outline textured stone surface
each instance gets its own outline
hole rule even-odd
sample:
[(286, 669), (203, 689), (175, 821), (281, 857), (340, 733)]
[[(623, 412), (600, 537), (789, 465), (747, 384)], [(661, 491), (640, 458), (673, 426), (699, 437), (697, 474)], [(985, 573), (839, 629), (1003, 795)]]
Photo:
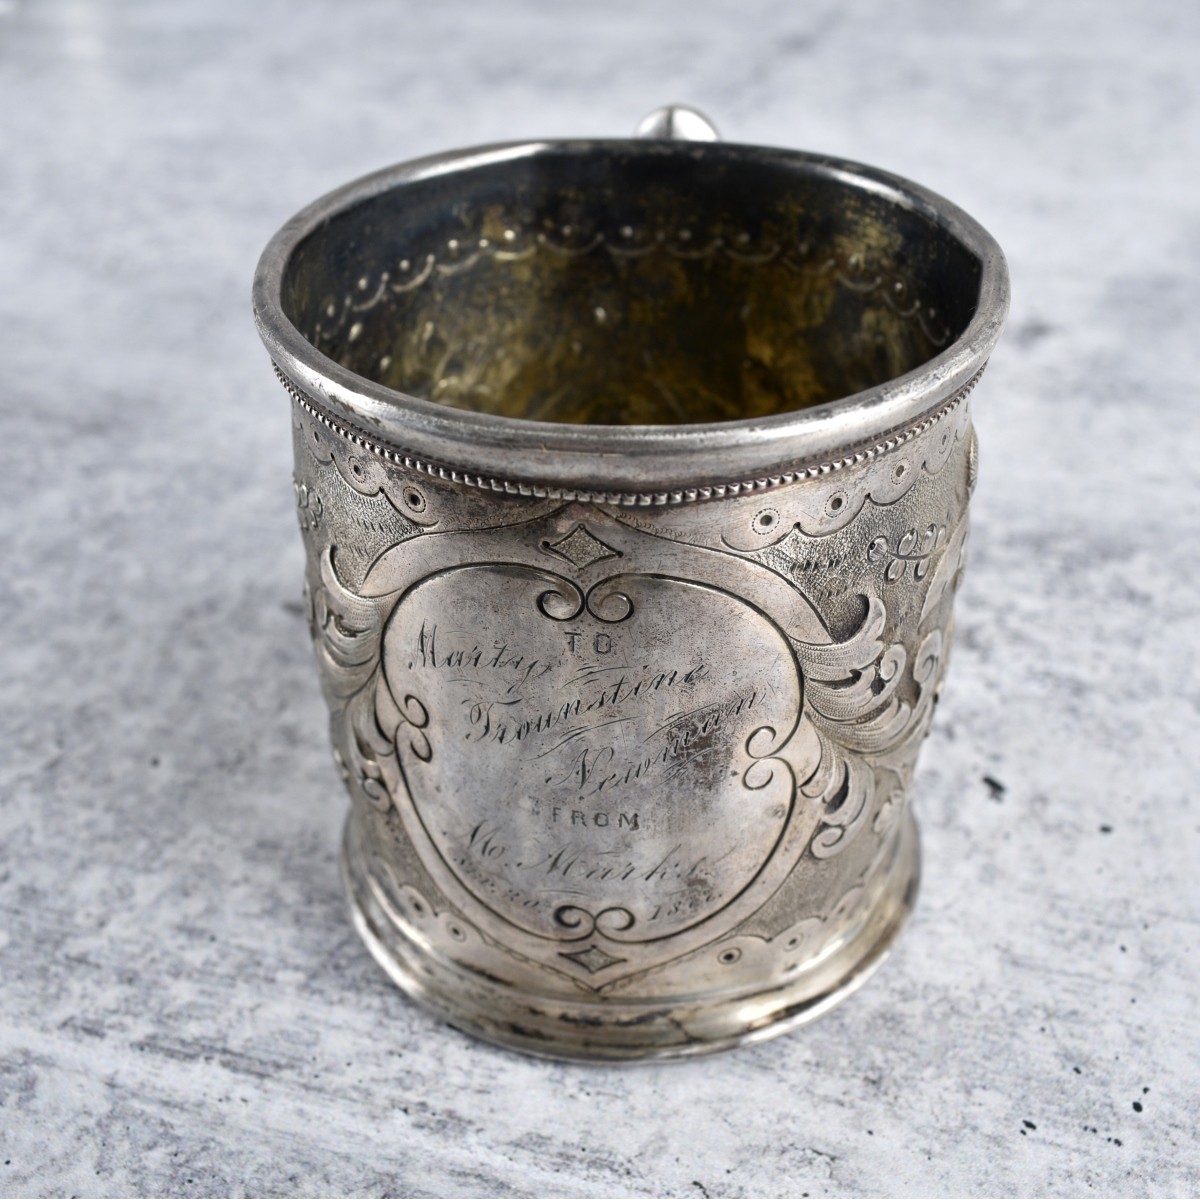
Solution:
[[(1200, 1067), (1197, 763), (1200, 427), (1196, 281), (1200, 264), (1200, 9), (1173, 0), (1120, 4), (466, 4), (113, 3), (0, 2), (0, 513), (0, 612), (0, 1194), (63, 1194), (1120, 1195), (1196, 1193)], [(336, 866), (342, 800), (297, 599), (302, 554), (292, 509), (287, 408), (250, 325), (247, 288), (258, 249), (285, 217), (320, 192), (368, 169), (425, 151), (512, 136), (623, 133), (648, 109), (677, 98), (709, 110), (729, 138), (822, 148), (900, 171), (952, 197), (989, 226), (1010, 255), (1015, 295), (1011, 324), (977, 400), (983, 467), (952, 677), (918, 776), (927, 875), (917, 915), (881, 975), (839, 1010), (800, 1035), (705, 1062), (641, 1070), (540, 1064), (470, 1042), (412, 1008), (369, 961), (346, 920)]]

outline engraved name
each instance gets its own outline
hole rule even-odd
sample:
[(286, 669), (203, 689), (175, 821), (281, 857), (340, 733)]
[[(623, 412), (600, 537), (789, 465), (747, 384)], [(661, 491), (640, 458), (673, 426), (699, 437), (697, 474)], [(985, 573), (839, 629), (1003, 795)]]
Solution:
[[(386, 656), (390, 698), (410, 726), (410, 694), (429, 717), (418, 739), (405, 725), (395, 739), (408, 793), (446, 866), (471, 893), (525, 929), (554, 937), (595, 927), (597, 937), (664, 937), (728, 902), (748, 884), (788, 818), (792, 777), (780, 767), (766, 767), (747, 784), (747, 773), (794, 721), (800, 698), (791, 649), (778, 631), (739, 599), (696, 583), (628, 574), (584, 588), (544, 570), (482, 566), (440, 574), (415, 587), (395, 611)], [(424, 746), (432, 748), (438, 769), (428, 770)]]
[[(517, 862), (502, 827), (489, 822), (481, 822), (471, 832), (465, 844), (469, 854), (494, 869), (502, 864), (518, 868), (533, 887), (539, 878), (549, 885), (595, 883), (654, 884), (658, 890), (658, 899), (646, 916), (647, 921), (678, 916), (702, 907), (710, 901), (713, 893), (708, 873), (711, 866), (711, 856), (687, 854), (682, 843), (677, 843), (648, 863), (628, 857), (597, 854), (595, 847), (567, 840)], [(470, 869), (469, 859), (465, 856), (459, 860), (461, 866)]]
[[(656, 667), (643, 663), (639, 669), (608, 668), (589, 663), (563, 682), (562, 689), (578, 689), (582, 694), (555, 706), (541, 710), (530, 716), (523, 716), (515, 707), (523, 703), (523, 697), (509, 698), (518, 684), (508, 686), (504, 698), (481, 698), (464, 700), (470, 729), (465, 737), (472, 741), (518, 742), (555, 729), (577, 717), (619, 707), (627, 703), (679, 687), (689, 687), (708, 677), (708, 667), (700, 661), (685, 669)], [(567, 741), (600, 726), (594, 724), (567, 732)], [(535, 670), (539, 664), (536, 659), (529, 664), (525, 678), (536, 677)], [(565, 742), (560, 742), (541, 752), (543, 756), (556, 750)], [(514, 655), (512, 661), (521, 661), (524, 656)]]
[(423, 668), (462, 670), (469, 668), (494, 671), (509, 671), (517, 676), (507, 689), (509, 693), (530, 680), (546, 675), (554, 669), (556, 663), (536, 658), (511, 650), (507, 642), (495, 641), (487, 651), (474, 642), (468, 649), (465, 644), (456, 647), (446, 645), (447, 638), (443, 635), (441, 648), (438, 642), (438, 626), (423, 621), (416, 640), (416, 657), (409, 665), (411, 670), (419, 664)]

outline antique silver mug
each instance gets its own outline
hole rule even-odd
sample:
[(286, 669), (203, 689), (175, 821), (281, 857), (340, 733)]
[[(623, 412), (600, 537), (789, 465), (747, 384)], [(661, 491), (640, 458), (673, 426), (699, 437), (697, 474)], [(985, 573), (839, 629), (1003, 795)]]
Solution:
[(332, 193), (290, 220), (266, 247), (253, 285), (256, 323), (294, 408), (295, 492), (308, 558), (308, 608), (337, 760), (352, 798), (342, 861), (357, 927), (376, 959), (408, 994), (462, 1029), (525, 1051), (570, 1058), (680, 1057), (771, 1036), (820, 1014), (859, 985), (881, 961), (915, 899), (919, 857), (908, 787), (945, 670), (977, 455), (967, 402), (1004, 323), (1008, 283), (1002, 252), (980, 225), (940, 197), (890, 174), (824, 156), (720, 142), (698, 115), (674, 108), (652, 116), (635, 139), (512, 143), (444, 154), (384, 170)]

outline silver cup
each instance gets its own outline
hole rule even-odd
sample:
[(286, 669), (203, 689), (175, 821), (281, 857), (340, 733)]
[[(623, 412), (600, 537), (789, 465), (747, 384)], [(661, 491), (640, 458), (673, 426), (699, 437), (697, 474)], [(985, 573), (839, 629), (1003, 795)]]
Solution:
[(356, 925), (375, 958), (407, 993), (462, 1029), (523, 1050), (566, 1058), (687, 1056), (773, 1035), (820, 1014), (864, 981), (881, 960), (915, 900), (919, 858), (909, 788), (946, 666), (977, 454), (967, 403), (1007, 314), (1007, 270), (996, 242), (962, 211), (918, 186), (868, 167), (799, 152), (722, 143), (698, 115), (671, 109), (648, 118), (638, 139), (503, 144), (404, 163), (341, 188), (298, 214), (267, 245), (253, 287), (257, 325), (294, 408), (297, 509), (308, 555), (309, 613), (337, 760), (351, 795), (343, 862)]

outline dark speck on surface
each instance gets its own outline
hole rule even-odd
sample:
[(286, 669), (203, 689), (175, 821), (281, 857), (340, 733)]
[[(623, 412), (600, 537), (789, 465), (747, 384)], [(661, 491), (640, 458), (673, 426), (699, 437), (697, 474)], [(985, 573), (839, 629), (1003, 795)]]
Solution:
[(1140, 1113), (1143, 1111), (1143, 1104), (1139, 1101), (1135, 1100), (1132, 1104), (1133, 1109), (1135, 1112)]
[(1113, 831), (1113, 826), (1107, 824), (1103, 824), (1099, 826), (1099, 831), (1104, 834), (1111, 834)]
[(1022, 1123), (1025, 1129), (1036, 1131), (1037, 1127), (1035, 1123), (1025, 1118)]
[(982, 780), (988, 788), (990, 798), (999, 802), (1007, 790), (1005, 785), (990, 775), (983, 775)]
[(1031, 346), (1041, 341), (1055, 332), (1054, 326), (1046, 322), (1035, 319), (1014, 327), (1011, 333), (1011, 337), (1016, 344), (1023, 347)]

